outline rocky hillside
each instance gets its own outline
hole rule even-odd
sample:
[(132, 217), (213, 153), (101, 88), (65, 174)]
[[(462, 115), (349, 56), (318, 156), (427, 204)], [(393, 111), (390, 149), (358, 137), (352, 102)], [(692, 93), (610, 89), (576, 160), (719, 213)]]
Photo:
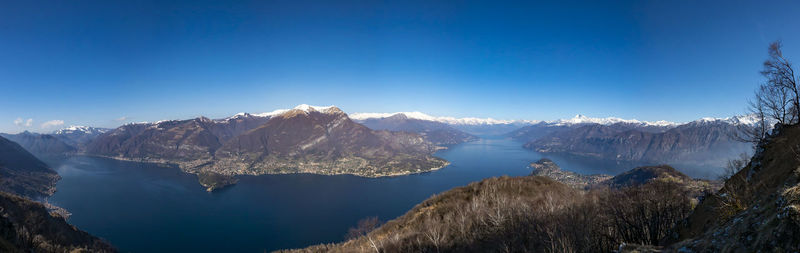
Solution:
[(476, 136), (463, 132), (454, 128), (447, 124), (439, 122), (433, 121), (409, 118), (405, 114), (399, 113), (389, 117), (381, 118), (370, 118), (356, 121), (374, 130), (402, 131), (408, 132), (417, 133), (435, 144), (442, 145), (449, 145), (478, 140)]
[(114, 248), (104, 241), (78, 229), (68, 223), (61, 217), (52, 215), (42, 204), (13, 195), (0, 192), (0, 252), (16, 253), (33, 252), (117, 252)]
[(748, 165), (726, 181), (723, 188), (716, 194), (708, 195), (688, 219), (687, 225), (680, 230), (680, 242), (671, 247), (677, 250), (689, 250), (697, 252), (794, 252), (800, 251), (800, 126), (777, 128), (774, 134), (760, 144), (756, 153)]
[(56, 183), (60, 178), (57, 173), (27, 151), (21, 146), (7, 139), (0, 137), (0, 191), (3, 191), (38, 200), (54, 193)]
[(28, 151), (33, 154), (40, 157), (53, 156), (57, 156), (75, 153), (77, 148), (64, 142), (63, 140), (53, 135), (32, 133), (26, 131), (18, 134), (0, 134), (0, 135), (20, 145)]
[(289, 110), (282, 110), (274, 115), (264, 116), (241, 114), (222, 120), (211, 120), (203, 117), (189, 120), (167, 121), (149, 124), (129, 124), (100, 135), (86, 147), (86, 153), (120, 159), (176, 164), (186, 171), (198, 174), (201, 182), (211, 190), (235, 182), (230, 176), (245, 174), (307, 173), (326, 174), (350, 174), (372, 177), (398, 175), (430, 171), (445, 166), (447, 161), (431, 156), (437, 147), (415, 133), (372, 130), (349, 119), (347, 115), (336, 107), (320, 108), (304, 106)]
[(181, 162), (206, 161), (212, 158), (214, 151), (222, 145), (221, 141), (211, 130), (214, 122), (207, 118), (202, 117), (197, 119), (166, 121), (149, 124), (145, 123), (125, 125), (101, 135), (87, 145), (85, 152), (94, 155), (132, 159), (138, 159), (152, 161), (172, 161)]
[(146, 123), (128, 124), (102, 134), (86, 146), (85, 152), (89, 154), (118, 158), (170, 163), (202, 164), (207, 162), (213, 158), (213, 154), (227, 141), (267, 122), (270, 117), (259, 117), (247, 114), (241, 114), (230, 118), (219, 120), (213, 120), (203, 117), (187, 120), (175, 120), (152, 123)]

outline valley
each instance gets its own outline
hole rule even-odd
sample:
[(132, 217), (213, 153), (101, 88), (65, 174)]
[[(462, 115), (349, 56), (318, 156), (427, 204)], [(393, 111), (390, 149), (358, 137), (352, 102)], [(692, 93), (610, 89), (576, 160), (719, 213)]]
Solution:
[(554, 252), (681, 253), (800, 252), (800, 70), (792, 60), (800, 59), (800, 1), (513, 1), (65, 1), (3, 1), (0, 12), (0, 253), (117, 253), (184, 252), (369, 253)]
[[(242, 113), (223, 119), (200, 118), (128, 124), (112, 129), (73, 127), (48, 134), (23, 133), (6, 136), (20, 140), (20, 148), (29, 149), (46, 162), (60, 180), (53, 179), (42, 195), (54, 211), (70, 213), (69, 222), (95, 235), (108, 240), (122, 251), (188, 250), (195, 252), (217, 252), (229, 249), (229, 233), (238, 235), (235, 251), (276, 250), (342, 241), (349, 228), (363, 217), (376, 216), (381, 220), (394, 219), (425, 199), (453, 188), (494, 177), (535, 175), (547, 177), (578, 191), (598, 188), (637, 185), (651, 178), (681, 183), (694, 198), (719, 188), (717, 181), (691, 178), (678, 170), (700, 178), (715, 178), (721, 171), (720, 165), (698, 164), (646, 167), (651, 161), (637, 157), (619, 159), (580, 153), (579, 145), (570, 144), (567, 152), (532, 148), (533, 143), (563, 143), (562, 139), (599, 144), (593, 138), (610, 138), (635, 131), (655, 136), (679, 129), (696, 129), (697, 122), (685, 124), (643, 122), (613, 118), (589, 118), (584, 116), (558, 121), (496, 121), (488, 119), (464, 119), (427, 117), (418, 113), (356, 114), (355, 121), (338, 108), (301, 105), (294, 108), (256, 114)], [(690, 142), (670, 147), (671, 152), (695, 152), (709, 146), (700, 142)], [(725, 120), (711, 120), (718, 138), (735, 128), (735, 124)], [(615, 146), (638, 149), (638, 144), (612, 141), (597, 147), (601, 150)], [(170, 242), (158, 240), (176, 232), (185, 235)], [(194, 241), (208, 242), (193, 249), (185, 246)], [(371, 209), (353, 201), (361, 199), (370, 201)], [(283, 233), (263, 233), (264, 226)], [(183, 227), (196, 227), (193, 233), (186, 233)], [(503, 133), (496, 135), (479, 135), (486, 131)], [(323, 231), (313, 224), (328, 223)], [(502, 132), (511, 126), (520, 126), (512, 132)], [(242, 236), (241, 231), (250, 231), (251, 236)], [(157, 250), (144, 245), (158, 245)], [(716, 145), (726, 147), (728, 141)]]

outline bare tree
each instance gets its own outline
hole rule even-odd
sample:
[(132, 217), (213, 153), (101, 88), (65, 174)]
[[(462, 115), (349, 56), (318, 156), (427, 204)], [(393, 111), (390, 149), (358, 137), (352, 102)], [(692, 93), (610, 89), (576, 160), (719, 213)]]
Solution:
[(760, 73), (767, 78), (766, 85), (771, 87), (774, 91), (781, 92), (785, 91), (788, 94), (789, 106), (784, 108), (787, 112), (791, 112), (786, 123), (791, 124), (795, 123), (800, 117), (798, 114), (800, 106), (800, 91), (797, 85), (798, 80), (793, 69), (791, 62), (785, 58), (781, 50), (782, 45), (780, 41), (777, 41), (770, 44), (768, 51), (769, 58), (764, 63), (764, 68)]
[(371, 237), (369, 233), (380, 226), (380, 222), (377, 217), (368, 217), (358, 221), (358, 225), (354, 228), (350, 228), (348, 232), (348, 239), (354, 239), (363, 236), (368, 240), (370, 245), (376, 252), (380, 252), (379, 248), (375, 240)]
[(754, 125), (740, 125), (737, 133), (733, 134), (734, 139), (745, 142), (749, 142), (756, 145), (766, 138), (769, 130), (771, 126), (770, 122), (778, 123), (782, 125), (795, 124), (800, 120), (800, 89), (797, 84), (799, 79), (796, 76), (791, 62), (785, 58), (781, 50), (782, 44), (778, 41), (769, 44), (768, 53), (768, 58), (763, 64), (763, 69), (760, 73), (767, 79), (755, 92), (753, 100), (748, 101), (748, 110), (760, 120)]
[(759, 101), (761, 102), (765, 112), (764, 116), (781, 124), (790, 124), (795, 121), (795, 117), (791, 104), (791, 91), (785, 86), (778, 86), (766, 84), (762, 84), (756, 94), (756, 96), (760, 97)]
[(761, 141), (765, 139), (770, 128), (768, 121), (767, 123), (766, 112), (764, 106), (764, 99), (760, 91), (756, 91), (754, 100), (748, 101), (748, 109), (751, 114), (756, 116), (758, 120), (754, 125), (745, 124), (741, 124), (736, 127), (738, 127), (737, 131), (733, 132), (731, 137), (735, 140), (750, 143), (754, 146), (758, 145)]
[(735, 158), (728, 161), (722, 175), (720, 175), (720, 179), (724, 181), (728, 179), (734, 175), (746, 166), (750, 159), (750, 156), (746, 153), (741, 153), (738, 158)]

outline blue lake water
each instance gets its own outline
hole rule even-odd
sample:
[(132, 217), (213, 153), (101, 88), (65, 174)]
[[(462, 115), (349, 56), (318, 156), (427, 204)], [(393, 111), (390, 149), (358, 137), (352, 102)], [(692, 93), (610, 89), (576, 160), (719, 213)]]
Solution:
[[(148, 164), (91, 157), (72, 157), (53, 165), (62, 177), (57, 186), (57, 191), (48, 201), (72, 212), (70, 223), (94, 235), (104, 238), (124, 252), (259, 252), (341, 241), (349, 228), (365, 217), (375, 216), (384, 221), (398, 217), (431, 195), (486, 178), (505, 175), (520, 176), (530, 174), (528, 164), (542, 158), (542, 154), (523, 149), (521, 143), (507, 139), (486, 137), (479, 141), (452, 146), (448, 149), (439, 151), (436, 155), (450, 161), (451, 165), (434, 172), (387, 178), (364, 178), (346, 175), (328, 176), (304, 174), (282, 175), (242, 176), (238, 184), (211, 194), (198, 184), (196, 176), (184, 173), (177, 169)], [(582, 173), (605, 173), (614, 174), (629, 169), (633, 165), (548, 156), (563, 168)]]

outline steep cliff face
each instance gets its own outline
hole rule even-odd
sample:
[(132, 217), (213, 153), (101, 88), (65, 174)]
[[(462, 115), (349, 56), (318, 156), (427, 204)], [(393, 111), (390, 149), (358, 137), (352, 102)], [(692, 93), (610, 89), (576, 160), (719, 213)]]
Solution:
[(60, 178), (55, 171), (54, 171), (19, 145), (7, 139), (0, 137), (0, 191), (7, 192), (34, 199), (38, 199), (53, 194), (55, 190), (55, 184)]
[(790, 126), (775, 130), (779, 132), (761, 144), (749, 164), (726, 181), (724, 186), (717, 194), (709, 195), (695, 210), (688, 220), (687, 225), (680, 230), (680, 242), (672, 247), (676, 249), (689, 249), (700, 252), (771, 252), (775, 251), (792, 252), (800, 250), (800, 145), (800, 126)]

